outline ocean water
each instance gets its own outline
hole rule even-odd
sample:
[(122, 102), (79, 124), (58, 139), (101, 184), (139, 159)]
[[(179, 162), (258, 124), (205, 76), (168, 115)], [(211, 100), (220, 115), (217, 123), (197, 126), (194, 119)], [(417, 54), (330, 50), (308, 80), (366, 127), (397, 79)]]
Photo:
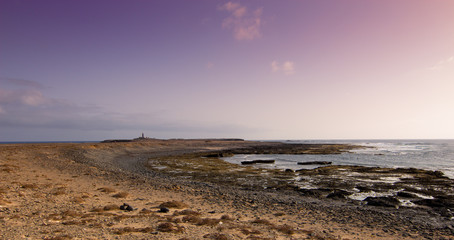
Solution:
[(442, 171), (447, 176), (454, 179), (454, 140), (301, 140), (297, 141), (281, 141), (287, 143), (309, 143), (313, 144), (322, 143), (349, 144), (358, 145), (367, 147), (340, 154), (316, 155), (302, 154), (304, 155), (288, 155), (284, 154), (268, 155), (255, 154), (251, 155), (242, 154), (227, 158), (224, 158), (225, 161), (241, 165), (241, 161), (264, 159), (274, 159), (276, 164), (257, 164), (256, 167), (266, 168), (287, 169), (291, 169), (295, 170), (305, 168), (317, 168), (321, 165), (297, 165), (297, 162), (320, 161), (330, 161), (334, 165), (354, 165), (375, 167), (408, 168), (417, 168), (421, 169)]

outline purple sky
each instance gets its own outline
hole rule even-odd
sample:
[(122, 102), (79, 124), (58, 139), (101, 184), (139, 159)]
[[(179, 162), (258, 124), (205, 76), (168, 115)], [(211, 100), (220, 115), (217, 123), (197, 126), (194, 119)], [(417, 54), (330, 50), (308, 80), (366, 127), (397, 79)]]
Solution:
[(164, 138), (238, 137), (249, 139), (354, 139), (399, 138), (454, 138), (454, 1), (436, 0), (393, 0), (371, 1), (356, 0), (284, 1), (257, 0), (253, 1), (201, 1), (89, 0), (67, 1), (3, 0), (0, 6), (0, 141), (93, 140), (137, 137), (142, 132), (151, 137)]

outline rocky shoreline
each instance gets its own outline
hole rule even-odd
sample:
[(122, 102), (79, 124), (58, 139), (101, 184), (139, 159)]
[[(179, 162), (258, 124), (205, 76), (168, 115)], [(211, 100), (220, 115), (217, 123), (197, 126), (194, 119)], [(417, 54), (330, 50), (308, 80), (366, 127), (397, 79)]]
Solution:
[[(41, 145), (33, 149), (29, 146), (2, 146), (2, 167), (15, 171), (13, 167), (6, 167), (13, 162), (27, 164), (25, 156), (33, 157), (41, 172), (52, 169), (58, 172), (80, 177), (72, 178), (79, 185), (86, 177), (93, 184), (100, 181), (123, 189), (131, 195), (120, 201), (108, 196), (103, 204), (118, 205), (118, 212), (111, 212), (113, 216), (97, 215), (101, 228), (96, 228), (84, 223), (80, 217), (81, 225), (72, 230), (63, 225), (46, 223), (46, 227), (59, 229), (67, 233), (69, 239), (85, 236), (75, 232), (80, 227), (95, 231), (90, 236), (105, 238), (135, 239), (139, 237), (157, 239), (199, 239), (205, 236), (215, 239), (408, 239), (416, 238), (437, 239), (451, 239), (454, 234), (454, 222), (451, 215), (452, 209), (453, 181), (435, 172), (412, 169), (389, 169), (336, 166), (326, 166), (312, 170), (292, 171), (265, 170), (247, 166), (242, 166), (226, 163), (220, 157), (241, 153), (265, 153), (322, 154), (339, 153), (356, 147), (345, 145), (301, 145), (239, 141), (199, 140), (151, 140), (146, 142), (120, 142), (92, 144)], [(34, 199), (16, 199), (7, 191), (14, 188), (15, 182), (10, 182), (11, 186), (1, 194), (5, 203), (0, 209), (0, 222), (6, 231), (1, 236), (6, 239), (21, 233), (20, 229), (33, 232), (32, 236), (44, 236), (38, 232), (45, 230), (27, 229), (26, 224), (34, 219), (33, 214), (29, 213), (22, 227), (11, 230), (12, 211), (25, 211), (13, 201), (28, 201), (29, 206), (34, 206)], [(151, 209), (143, 202), (153, 203), (164, 199), (191, 202), (192, 208), (207, 219), (217, 216), (216, 224), (208, 228), (200, 222), (191, 223), (188, 217), (184, 218), (171, 208), (169, 213), (158, 212), (161, 208)], [(138, 214), (140, 208), (167, 216), (167, 225), (176, 231), (165, 232), (157, 217), (147, 220), (148, 224), (157, 221), (153, 226), (145, 226)], [(136, 230), (129, 233), (116, 234), (123, 223), (114, 221), (106, 226), (102, 221), (126, 215), (131, 216), (131, 226), (136, 226)], [(362, 200), (348, 197), (371, 191), (390, 194)], [(96, 192), (94, 202), (87, 201), (74, 207), (83, 213), (101, 197)], [(120, 210), (124, 200), (139, 210), (131, 212)], [(220, 220), (226, 214), (237, 219), (231, 222)], [(7, 171), (2, 171), (2, 181), (9, 181)], [(14, 157), (18, 151), (23, 158), (5, 157), (7, 153)], [(41, 210), (41, 218), (47, 216), (45, 210)], [(69, 207), (67, 202), (63, 202), (61, 208)], [(249, 230), (239, 231), (240, 225)], [(34, 191), (21, 188), (20, 192)], [(223, 228), (218, 222), (224, 222)]]

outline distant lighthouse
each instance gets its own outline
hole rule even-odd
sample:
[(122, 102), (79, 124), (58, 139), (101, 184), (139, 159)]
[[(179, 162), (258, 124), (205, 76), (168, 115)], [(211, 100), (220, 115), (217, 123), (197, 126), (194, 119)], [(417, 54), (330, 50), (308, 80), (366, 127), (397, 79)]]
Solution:
[(142, 139), (145, 138), (144, 135), (144, 133), (142, 133), (141, 137)]

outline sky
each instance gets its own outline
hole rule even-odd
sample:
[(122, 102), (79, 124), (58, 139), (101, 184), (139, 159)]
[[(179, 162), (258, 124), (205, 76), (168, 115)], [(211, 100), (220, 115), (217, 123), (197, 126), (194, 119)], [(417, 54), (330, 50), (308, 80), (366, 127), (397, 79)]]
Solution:
[(51, 141), (96, 140), (138, 137), (141, 133), (154, 138), (217, 138), (272, 139), (454, 139), (454, 1), (438, 0), (312, 0), (290, 1), (258, 0), (243, 1), (187, 0), (77, 0), (1, 0), (0, 9), (0, 141)]

